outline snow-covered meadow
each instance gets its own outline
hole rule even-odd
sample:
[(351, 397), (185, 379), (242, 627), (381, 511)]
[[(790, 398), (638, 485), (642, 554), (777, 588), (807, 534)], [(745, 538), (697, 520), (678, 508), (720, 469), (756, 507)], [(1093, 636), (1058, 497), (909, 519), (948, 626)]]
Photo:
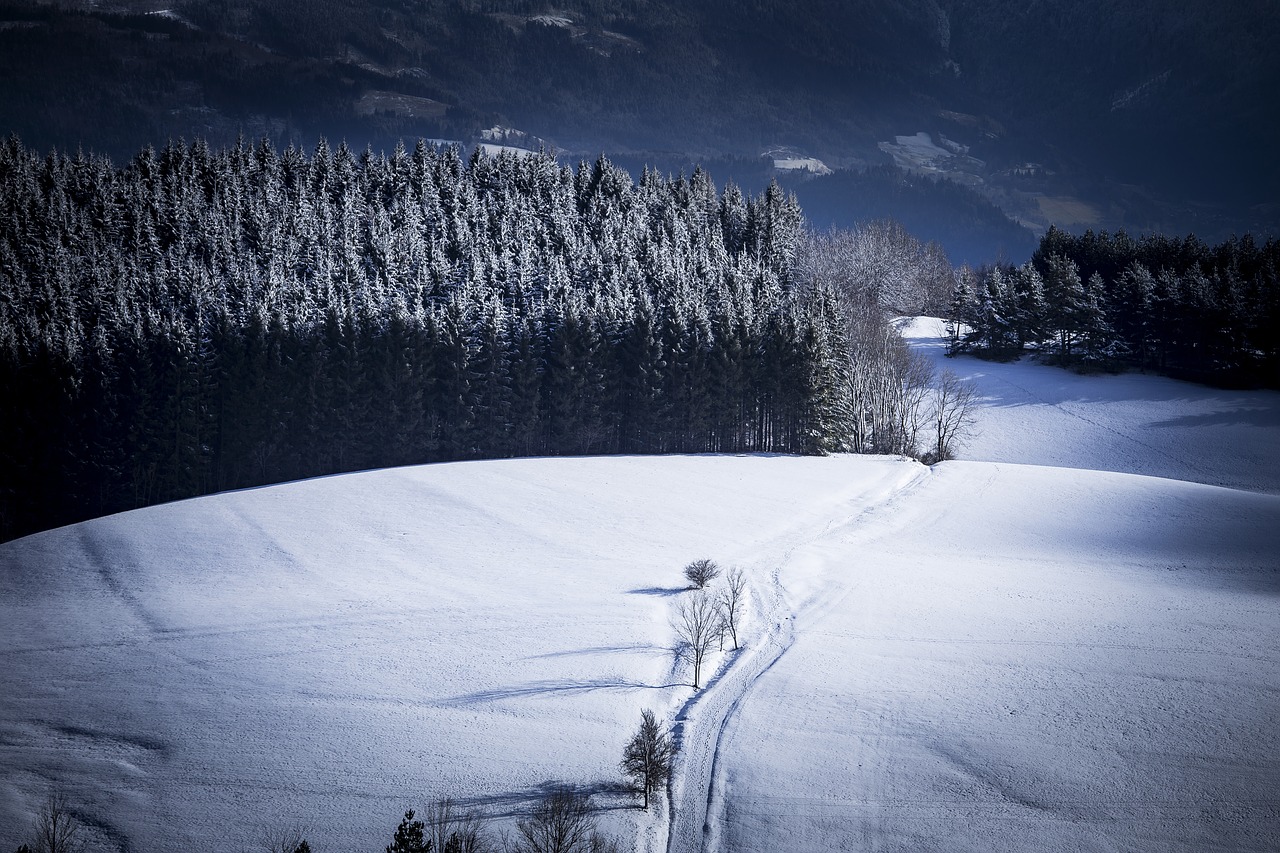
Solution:
[(904, 322), (902, 332), (913, 348), (926, 354), (939, 369), (949, 369), (978, 386), (983, 408), (976, 435), (961, 449), (961, 458), (1125, 472), (1280, 494), (1280, 391), (1231, 391), (1138, 373), (1085, 375), (1037, 364), (1031, 356), (1010, 364), (969, 358), (945, 358), (945, 323), (937, 318), (916, 318)]
[[(1280, 394), (1219, 392), (1150, 376), (1078, 377), (1050, 367), (957, 360), (943, 365), (974, 377), (988, 403), (963, 461), (932, 468), (890, 458), (676, 457), (506, 460), (377, 471), (213, 496), (88, 522), (0, 545), (0, 849), (16, 847), (46, 790), (60, 786), (104, 850), (253, 849), (268, 825), (305, 824), (314, 850), (382, 850), (403, 810), (448, 793), (506, 825), (554, 782), (587, 786), (608, 830), (639, 850), (667, 849), (667, 802), (644, 816), (622, 786), (616, 763), (645, 706), (675, 723), (683, 749), (672, 788), (670, 850), (1276, 849), (1280, 829)], [(684, 563), (703, 555), (744, 569), (752, 586), (747, 645), (696, 695), (671, 652)], [(917, 323), (908, 334), (937, 354), (929, 328)]]

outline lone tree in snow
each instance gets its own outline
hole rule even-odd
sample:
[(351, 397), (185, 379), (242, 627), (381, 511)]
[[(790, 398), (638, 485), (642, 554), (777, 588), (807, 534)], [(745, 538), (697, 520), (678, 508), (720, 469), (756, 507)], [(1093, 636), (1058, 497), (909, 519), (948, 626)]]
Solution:
[(711, 559), (698, 559), (688, 564), (683, 571), (685, 575), (695, 589), (703, 589), (720, 574), (720, 567)]
[(438, 853), (479, 853), (490, 848), (490, 843), (484, 832), (481, 818), (476, 812), (461, 810), (451, 797), (443, 797), (427, 805), (424, 816), (425, 835), (432, 849)]
[(723, 626), (730, 633), (734, 650), (738, 650), (738, 627), (740, 622), (742, 609), (745, 599), (746, 582), (741, 569), (733, 568), (726, 574), (726, 585), (719, 593), (717, 601)]
[(631, 777), (644, 793), (644, 809), (648, 808), (651, 791), (656, 793), (670, 776), (675, 750), (669, 734), (663, 731), (651, 710), (643, 709), (641, 727), (627, 745), (620, 766), (625, 776)]
[(600, 834), (597, 830), (587, 794), (564, 787), (551, 793), (535, 805), (528, 819), (517, 821), (518, 837), (508, 849), (513, 853), (617, 853), (617, 842)]
[(677, 610), (673, 626), (678, 636), (691, 656), (694, 664), (694, 675), (693, 686), (696, 690), (699, 686), (701, 666), (705, 655), (721, 631), (721, 621), (719, 608), (713, 598), (705, 592), (699, 592), (688, 600), (680, 604)]
[(288, 826), (271, 827), (264, 829), (260, 844), (262, 850), (266, 853), (311, 853), (311, 848), (305, 837), (307, 831), (299, 825), (286, 825)]
[(950, 370), (944, 370), (939, 379), (935, 395), (933, 415), (934, 447), (924, 460), (931, 463), (952, 459), (957, 446), (974, 424), (976, 417), (977, 391), (974, 385), (961, 379)]
[(71, 814), (68, 800), (64, 792), (55, 789), (46, 799), (37, 812), (33, 825), (33, 839), (31, 845), (24, 845), (18, 850), (32, 853), (79, 853), (85, 849), (85, 840), (80, 833), (81, 825)]

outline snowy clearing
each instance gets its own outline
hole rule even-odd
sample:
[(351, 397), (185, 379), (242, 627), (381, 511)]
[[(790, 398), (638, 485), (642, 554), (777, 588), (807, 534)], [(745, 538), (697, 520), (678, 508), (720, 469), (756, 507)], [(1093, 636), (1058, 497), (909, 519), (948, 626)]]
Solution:
[[(532, 459), (426, 466), (333, 477), (152, 507), (0, 544), (0, 848), (14, 849), (49, 786), (61, 785), (103, 850), (254, 849), (265, 825), (301, 823), (316, 850), (382, 850), (403, 811), (449, 793), (506, 826), (556, 781), (588, 786), (607, 830), (640, 850), (1274, 850), (1280, 838), (1280, 495), (1280, 429), (1280, 394), (1223, 392), (1149, 376), (1082, 377), (1047, 366), (941, 359), (936, 322), (916, 321), (907, 333), (944, 366), (974, 378), (988, 404), (963, 461), (935, 466), (877, 457), (635, 457)], [(711, 661), (696, 695), (686, 665), (673, 662), (671, 614), (685, 593), (681, 567), (698, 556), (743, 568), (751, 586), (744, 648)], [(683, 749), (668, 799), (645, 816), (622, 786), (616, 763), (645, 706), (673, 723)]]
[(814, 158), (790, 157), (788, 158), (774, 158), (773, 163), (774, 168), (781, 171), (804, 171), (819, 175), (829, 175), (834, 173), (822, 160)]
[(1037, 363), (1030, 355), (1015, 363), (992, 362), (970, 357), (946, 358), (944, 320), (920, 317), (905, 324), (902, 332), (914, 348), (927, 354), (939, 370), (948, 369), (977, 384), (983, 402), (977, 434), (960, 450), (963, 459), (1023, 463), (1135, 473), (1280, 494), (1280, 391), (1229, 391), (1146, 374), (1084, 375)]

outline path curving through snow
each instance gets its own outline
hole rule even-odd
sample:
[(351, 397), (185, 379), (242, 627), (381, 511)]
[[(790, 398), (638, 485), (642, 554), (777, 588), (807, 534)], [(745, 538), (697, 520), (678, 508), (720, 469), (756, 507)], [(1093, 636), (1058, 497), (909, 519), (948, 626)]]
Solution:
[[(900, 502), (929, 480), (929, 469), (919, 465), (905, 465), (896, 476), (843, 507), (844, 518), (830, 518), (821, 527), (796, 530), (756, 556), (748, 570), (758, 583), (751, 589), (755, 629), (739, 651), (729, 653), (715, 675), (679, 710), (673, 729), (679, 748), (676, 768), (668, 788), (668, 811), (671, 819), (666, 849), (669, 853), (687, 853), (721, 849), (721, 814), (724, 808), (723, 752), (726, 733), (739, 707), (758, 681), (778, 662), (795, 641), (797, 619), (809, 619), (831, 607), (856, 586), (856, 578), (846, 577), (843, 591), (837, 591), (824, 571), (815, 572), (814, 556), (825, 548), (846, 547), (859, 540), (870, 519), (886, 519), (895, 526)], [(762, 590), (757, 580), (767, 576), (768, 584)]]

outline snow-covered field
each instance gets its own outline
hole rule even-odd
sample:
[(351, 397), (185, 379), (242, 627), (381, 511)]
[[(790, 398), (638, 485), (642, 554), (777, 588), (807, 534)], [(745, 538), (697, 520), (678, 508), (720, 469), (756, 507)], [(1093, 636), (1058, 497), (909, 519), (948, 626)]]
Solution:
[(722, 742), (714, 825), (724, 825), (722, 850), (740, 851), (1276, 850), (1280, 844), (1280, 548), (1280, 498), (1145, 477), (1004, 464), (948, 463), (876, 524), (854, 524), (794, 552), (792, 566), (828, 579), (820, 594), (796, 609), (795, 641), (775, 665), (752, 683)]
[(977, 384), (983, 403), (977, 434), (960, 452), (964, 459), (1022, 463), (1127, 472), (1280, 494), (1280, 391), (1228, 391), (1151, 375), (1084, 375), (1035, 363), (1030, 356), (1016, 363), (989, 362), (969, 357), (946, 359), (944, 321), (932, 318), (915, 318), (902, 331), (913, 347), (927, 354), (937, 365)]
[[(678, 457), (508, 460), (370, 472), (221, 495), (105, 518), (0, 546), (0, 849), (16, 848), (45, 791), (58, 784), (105, 850), (254, 849), (266, 826), (305, 823), (315, 851), (382, 850), (403, 810), (447, 793), (490, 814), (500, 829), (556, 781), (588, 786), (607, 829), (643, 851), (667, 848), (666, 802), (644, 816), (622, 790), (616, 764), (644, 706), (675, 722), (683, 749), (672, 791), (671, 850), (1186, 850), (1280, 848), (1280, 495), (1280, 433), (1276, 394), (1227, 394), (1147, 376), (1079, 378), (1052, 368), (958, 360), (945, 365), (976, 378), (991, 403), (964, 461), (928, 468), (892, 458)], [(752, 587), (748, 642), (697, 695), (673, 658), (670, 616), (682, 595), (681, 565), (702, 555), (744, 568)], [(1231, 485), (1234, 489), (1089, 469), (1109, 469)]]

